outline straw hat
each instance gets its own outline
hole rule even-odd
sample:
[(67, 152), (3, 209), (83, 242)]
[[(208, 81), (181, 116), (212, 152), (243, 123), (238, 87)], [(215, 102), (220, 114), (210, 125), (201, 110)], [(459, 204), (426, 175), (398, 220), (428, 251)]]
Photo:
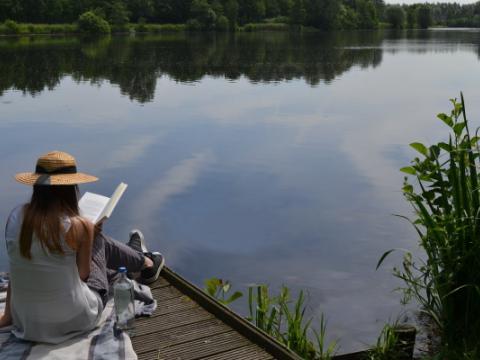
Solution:
[(22, 184), (33, 185), (72, 185), (97, 181), (99, 178), (86, 174), (77, 172), (76, 162), (74, 157), (67, 153), (59, 151), (53, 151), (39, 157), (37, 161), (36, 168), (34, 173), (20, 173), (15, 175), (15, 179)]

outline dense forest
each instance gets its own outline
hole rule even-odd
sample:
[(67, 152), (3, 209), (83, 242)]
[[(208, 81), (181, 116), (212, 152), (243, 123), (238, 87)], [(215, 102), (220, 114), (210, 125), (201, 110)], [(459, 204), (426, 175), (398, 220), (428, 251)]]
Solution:
[(220, 30), (233, 30), (248, 24), (287, 24), (299, 27), (303, 26), (325, 30), (352, 29), (375, 29), (382, 25), (395, 28), (427, 28), (432, 25), (449, 26), (480, 26), (480, 3), (462, 5), (455, 3), (420, 4), (408, 5), (386, 5), (383, 0), (0, 0), (0, 22), (11, 20), (22, 23), (38, 23), (53, 24), (81, 22), (99, 22), (94, 29), (105, 30), (108, 25), (115, 30), (126, 30), (129, 23), (184, 24), (193, 29)]
[(268, 22), (287, 23), (294, 25), (303, 25), (325, 30), (338, 29), (376, 29), (379, 25), (379, 14), (383, 13), (385, 5), (383, 0), (0, 0), (0, 22), (9, 19), (17, 22), (28, 23), (69, 23), (76, 22), (82, 14), (90, 11), (117, 27), (129, 22), (134, 23), (140, 22), (155, 23), (187, 23), (190, 27), (206, 29), (232, 29), (250, 23)]

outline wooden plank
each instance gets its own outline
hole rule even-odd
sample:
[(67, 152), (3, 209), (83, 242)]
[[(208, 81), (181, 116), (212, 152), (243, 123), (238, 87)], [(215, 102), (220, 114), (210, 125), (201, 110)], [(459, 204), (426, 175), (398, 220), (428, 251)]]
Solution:
[(197, 303), (185, 296), (178, 298), (173, 298), (162, 301), (157, 301), (157, 308), (150, 317), (142, 317), (137, 319), (136, 323), (152, 321), (152, 317), (153, 318), (171, 313), (187, 310), (188, 309), (197, 308), (201, 307)]
[(181, 297), (186, 295), (181, 293), (178, 289), (171, 285), (169, 286), (153, 289), (152, 292), (153, 297), (159, 301), (167, 300), (169, 299)]
[(368, 358), (368, 351), (361, 351), (352, 353), (337, 355), (332, 358), (332, 360), (363, 360), (367, 358)]
[(217, 354), (245, 346), (251, 343), (250, 341), (237, 333), (234, 329), (228, 332), (192, 341), (185, 344), (180, 344), (139, 355), (139, 360), (146, 359), (170, 360), (174, 359), (181, 360), (194, 360)]
[(171, 285), (170, 284), (166, 279), (160, 276), (155, 282), (149, 285), (152, 290), (158, 288), (163, 287)]
[(202, 358), (202, 360), (231, 360), (235, 359), (248, 360), (270, 360), (274, 359), (272, 356), (254, 344), (250, 344), (243, 347)]
[(302, 360), (299, 356), (272, 338), (239, 315), (235, 313), (209, 296), (199, 288), (187, 281), (167, 267), (162, 270), (162, 275), (169, 283), (177, 288), (181, 292), (188, 296), (206, 310), (221, 320), (251, 341), (253, 343), (258, 345), (263, 348), (269, 353), (279, 360)]
[(207, 320), (163, 330), (138, 337), (132, 338), (132, 343), (137, 350), (137, 354), (139, 354), (190, 342), (199, 339), (214, 335), (231, 331), (231, 328), (226, 325), (218, 319), (213, 318)]
[(163, 331), (178, 326), (190, 324), (213, 318), (214, 316), (201, 308), (195, 308), (168, 314), (147, 319), (150, 321), (138, 321), (134, 330), (134, 336), (140, 336), (154, 332)]

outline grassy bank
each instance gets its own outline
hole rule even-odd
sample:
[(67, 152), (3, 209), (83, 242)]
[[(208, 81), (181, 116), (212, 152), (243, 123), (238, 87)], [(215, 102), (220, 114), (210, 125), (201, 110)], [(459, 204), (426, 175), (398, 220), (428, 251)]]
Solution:
[[(17, 23), (0, 23), (0, 35), (14, 35), (59, 34), (76, 34), (80, 33), (77, 24), (39, 24)], [(136, 32), (143, 33), (178, 32), (187, 30), (187, 26), (184, 24), (130, 24), (121, 30), (112, 29), (112, 33)]]
[[(76, 23), (70, 24), (41, 24), (15, 23), (0, 23), (0, 35), (25, 35), (48, 34), (78, 34), (80, 31)], [(189, 28), (187, 24), (136, 24), (132, 23), (120, 30), (112, 28), (112, 33), (123, 33), (127, 32), (144, 33), (181, 32), (184, 31), (203, 31)], [(269, 22), (267, 23), (250, 23), (235, 29), (238, 31), (251, 32), (274, 31), (280, 31), (284, 32), (291, 31), (316, 31), (316, 29), (302, 26), (292, 26), (286, 23), (279, 23)]]
[(77, 33), (78, 29), (76, 24), (37, 24), (5, 22), (6, 23), (0, 23), (0, 34), (3, 35), (33, 34), (56, 34)]

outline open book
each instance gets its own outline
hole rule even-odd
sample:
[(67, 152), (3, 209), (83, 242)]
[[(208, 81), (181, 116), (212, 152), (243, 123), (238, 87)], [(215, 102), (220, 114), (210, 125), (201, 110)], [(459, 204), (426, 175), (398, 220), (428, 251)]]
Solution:
[(96, 224), (100, 223), (110, 217), (113, 211), (128, 185), (122, 182), (118, 185), (116, 189), (110, 198), (105, 196), (93, 193), (87, 192), (83, 195), (79, 202), (80, 215), (86, 218)]

